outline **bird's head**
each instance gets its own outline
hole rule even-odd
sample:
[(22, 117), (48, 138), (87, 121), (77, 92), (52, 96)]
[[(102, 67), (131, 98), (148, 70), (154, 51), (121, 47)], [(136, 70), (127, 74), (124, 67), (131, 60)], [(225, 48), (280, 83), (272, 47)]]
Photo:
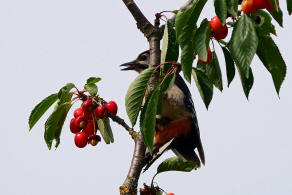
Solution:
[(134, 70), (139, 73), (140, 73), (144, 70), (148, 68), (149, 64), (150, 54), (149, 50), (148, 50), (139, 54), (138, 56), (135, 60), (125, 63), (121, 65), (120, 64), (121, 68), (122, 71), (129, 70)]

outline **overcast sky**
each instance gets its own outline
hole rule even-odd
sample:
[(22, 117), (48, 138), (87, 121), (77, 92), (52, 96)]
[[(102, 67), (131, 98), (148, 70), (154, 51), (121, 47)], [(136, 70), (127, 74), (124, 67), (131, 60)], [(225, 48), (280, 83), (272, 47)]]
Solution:
[[(35, 195), (68, 194), (72, 195), (89, 194), (118, 194), (118, 187), (123, 183), (129, 167), (133, 149), (133, 143), (127, 133), (117, 125), (112, 124), (116, 143), (109, 145), (101, 144), (95, 147), (89, 146), (84, 149), (77, 149), (74, 144), (74, 135), (70, 133), (67, 119), (61, 137), (61, 144), (57, 150), (49, 151), (43, 139), (45, 117), (43, 117), (29, 134), (27, 121), (30, 111), (43, 98), (55, 92), (67, 82), (72, 82), (81, 88), (89, 76), (99, 76), (103, 78), (99, 86), (100, 95), (107, 100), (114, 100), (119, 104), (119, 116), (126, 118), (124, 103), (124, 97), (130, 82), (136, 77), (135, 73), (119, 71), (119, 64), (134, 59), (139, 52), (147, 49), (147, 41), (137, 29), (134, 21), (121, 1), (113, 0), (103, 1), (89, 0), (0, 0), (0, 62), (1, 70), (0, 79), (1, 91), (0, 102), (1, 108), (0, 117), (1, 121), (0, 162), (0, 195)], [(259, 195), (292, 194), (292, 167), (292, 127), (291, 122), (292, 110), (292, 83), (290, 66), (292, 62), (291, 51), (292, 18), (287, 15), (285, 1), (280, 1), (284, 14), (284, 29), (276, 25), (278, 37), (274, 37), (288, 66), (287, 76), (278, 99), (271, 77), (259, 60), (255, 58), (252, 63), (255, 79), (254, 86), (247, 101), (242, 90), (238, 74), (229, 89), (227, 85), (223, 55), (220, 48), (216, 47), (224, 77), (225, 90), (221, 94), (216, 88), (212, 102), (207, 112), (194, 84), (190, 86), (198, 116), (203, 144), (206, 156), (206, 166), (196, 171), (189, 173), (168, 172), (157, 176), (155, 180), (163, 190), (181, 195), (191, 194), (200, 195)], [(155, 12), (177, 9), (184, 2), (177, 0), (137, 0), (138, 4), (152, 22)], [(149, 184), (159, 162), (156, 162), (147, 173), (142, 174), (139, 185), (145, 182)], [(200, 20), (206, 17), (210, 19), (214, 14), (213, 1), (209, 1)], [(163, 158), (174, 156), (171, 151), (161, 157)], [(68, 115), (72, 118), (72, 112)]]

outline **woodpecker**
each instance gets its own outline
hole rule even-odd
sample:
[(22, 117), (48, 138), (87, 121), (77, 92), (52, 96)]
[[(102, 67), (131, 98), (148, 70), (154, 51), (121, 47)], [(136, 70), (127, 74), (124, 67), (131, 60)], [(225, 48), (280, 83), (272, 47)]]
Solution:
[[(148, 152), (145, 159), (147, 162), (144, 171), (148, 169), (155, 160), (161, 156), (164, 151), (170, 149), (180, 158), (185, 161), (192, 161), (196, 162), (197, 166), (200, 167), (201, 163), (205, 164), (205, 157), (203, 147), (201, 142), (199, 128), (196, 113), (190, 92), (185, 82), (181, 76), (177, 73), (174, 85), (169, 89), (166, 92), (163, 98), (162, 114), (156, 116), (155, 135), (152, 156)], [(139, 73), (148, 68), (149, 64), (150, 54), (149, 49), (139, 54), (135, 60), (120, 65), (123, 71), (128, 70), (133, 70)], [(199, 156), (199, 158), (194, 150), (197, 149)]]

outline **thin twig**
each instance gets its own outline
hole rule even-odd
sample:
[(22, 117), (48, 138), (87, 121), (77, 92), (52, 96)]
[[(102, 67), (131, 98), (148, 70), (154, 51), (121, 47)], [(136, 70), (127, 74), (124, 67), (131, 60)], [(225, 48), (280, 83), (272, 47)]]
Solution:
[(126, 124), (125, 120), (119, 117), (120, 116), (113, 115), (109, 113), (108, 114), (107, 113), (108, 117), (112, 119), (112, 121), (116, 122), (117, 123), (125, 128), (125, 130), (127, 130), (132, 137), (134, 141), (136, 139), (138, 132), (134, 131), (134, 129), (130, 127), (130, 126)]
[[(188, 0), (183, 6), (182, 5), (178, 11), (182, 11), (186, 9), (193, 1), (192, 0)], [(172, 16), (174, 17), (171, 17), (171, 20), (175, 21), (176, 17), (176, 13), (175, 15)], [(161, 31), (164, 29), (165, 25), (162, 25), (160, 28)]]

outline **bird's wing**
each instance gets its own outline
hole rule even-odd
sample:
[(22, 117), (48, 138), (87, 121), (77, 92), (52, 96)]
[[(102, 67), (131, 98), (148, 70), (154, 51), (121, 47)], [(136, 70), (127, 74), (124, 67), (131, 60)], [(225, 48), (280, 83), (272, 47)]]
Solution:
[(190, 113), (191, 113), (192, 123), (192, 127), (194, 139), (196, 140), (196, 146), (198, 150), (200, 158), (203, 164), (205, 164), (205, 157), (204, 152), (201, 141), (200, 137), (200, 133), (199, 129), (198, 122), (194, 105), (190, 91), (182, 77), (179, 75), (177, 75), (175, 82), (175, 83), (182, 92), (183, 92), (184, 96), (184, 104), (187, 108)]

